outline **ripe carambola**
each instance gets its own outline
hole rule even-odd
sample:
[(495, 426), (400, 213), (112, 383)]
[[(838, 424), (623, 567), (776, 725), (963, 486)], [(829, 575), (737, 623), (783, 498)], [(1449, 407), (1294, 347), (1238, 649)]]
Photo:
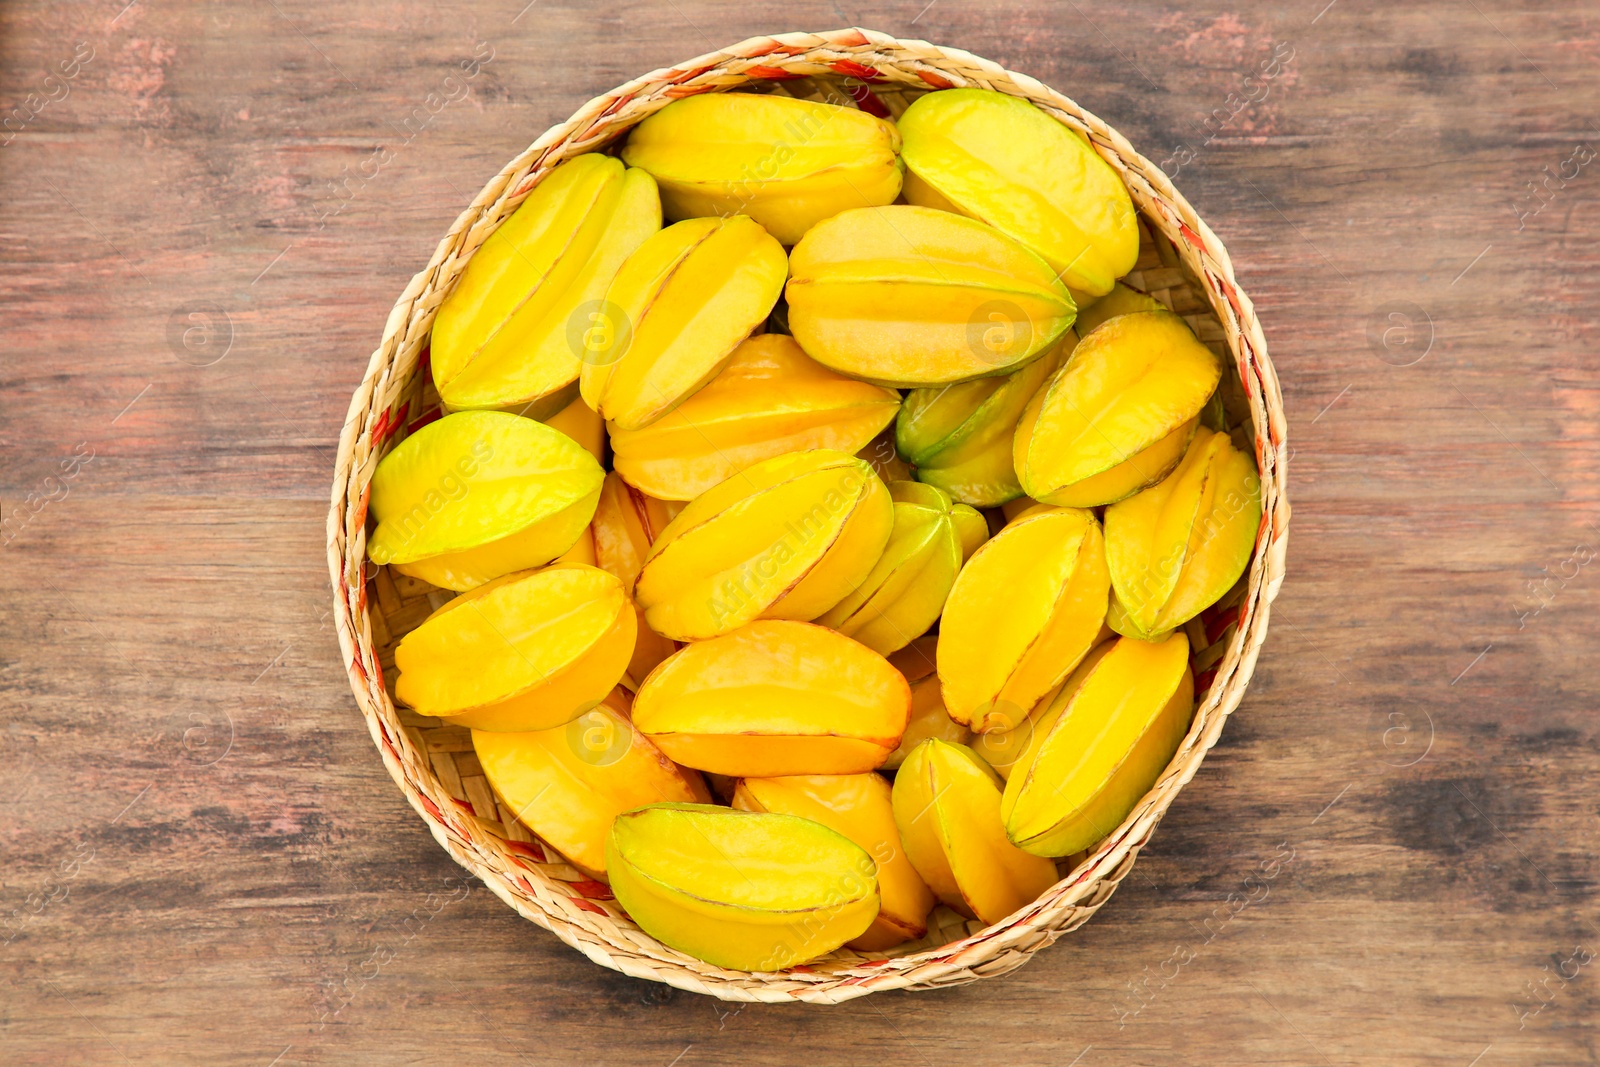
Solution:
[(644, 931), (664, 943), (715, 965), (741, 970), (774, 971), (811, 959), (863, 934), (878, 914), (879, 900), (875, 862), (858, 844), (817, 822), (793, 816), (698, 804), (653, 804), (620, 815), (612, 824), (606, 847), (607, 870), (617, 901)]
[(814, 359), (844, 374), (891, 386), (937, 385), (1010, 372), (1049, 348), (1071, 327), (1077, 307), (1051, 268), (1032, 251), (984, 223), (944, 211), (907, 205), (845, 211), (814, 226), (790, 253), (789, 326), (797, 342)]
[(652, 629), (675, 640), (692, 641), (718, 636), (757, 618), (814, 620), (855, 590), (874, 566), (890, 536), (894, 518), (890, 494), (865, 461), (827, 448), (788, 454), (758, 463), (700, 495), (678, 514), (654, 543), (639, 575), (635, 593)]
[(1010, 771), (1000, 809), (1009, 840), (1027, 852), (1046, 857), (1066, 856), (1093, 846), (1117, 827), (1155, 783), (1176, 752), (1188, 728), (1194, 704), (1194, 683), (1188, 662), (1189, 642), (1183, 633), (1174, 633), (1160, 644), (1120, 637), (1071, 692), (1065, 690), (1036, 721), (1028, 748)]
[(604, 478), (602, 467), (584, 447), (550, 426), (505, 412), (475, 411), (450, 414), (412, 433), (380, 461), (371, 482), (370, 511), (378, 522), (366, 545), (370, 560), (443, 588), (465, 591), (505, 574), (541, 565), (561, 555), (576, 543), (593, 515)]
[(450, 410), (493, 408), (539, 418), (555, 413), (575, 397), (581, 347), (573, 342), (589, 324), (585, 312), (600, 301), (620, 263), (661, 227), (661, 207), (655, 182), (643, 170), (627, 169), (616, 159), (590, 152), (556, 166), (475, 253), (439, 308), (431, 336), (431, 373), (443, 404)]
[(785, 245), (794, 245), (813, 224), (851, 208), (893, 203), (901, 187), (900, 137), (895, 125), (854, 108), (769, 94), (708, 93), (675, 100), (633, 128), (622, 151), (623, 160), (652, 174), (659, 183), (666, 217), (675, 220), (704, 216), (749, 215)]
[(1096, 297), (1110, 291), (1115, 280), (1133, 268), (1138, 252), (1137, 218), (1128, 191), (1116, 173), (1079, 134), (1024, 100), (987, 89), (954, 89), (923, 95), (899, 119), (905, 163), (920, 181), (906, 183), (907, 200), (957, 210), (987, 223), (1039, 253), (1070, 288)]
[(1261, 521), (1260, 480), (1252, 459), (1234, 447), (1229, 436), (1200, 426), (1182, 461), (1165, 480), (1105, 510), (1106, 552), (1114, 592), (1107, 620), (1117, 632), (1145, 640), (1157, 640), (1216, 602), (1239, 580), (1251, 558)]

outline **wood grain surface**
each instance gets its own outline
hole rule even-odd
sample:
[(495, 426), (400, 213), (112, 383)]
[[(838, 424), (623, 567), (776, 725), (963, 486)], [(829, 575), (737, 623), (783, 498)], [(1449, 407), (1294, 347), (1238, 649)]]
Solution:
[[(1600, 1058), (1597, 612), (1600, 608), (1599, 289), (1600, 16), (1592, 5), (1455, 0), (1133, 5), (1106, 0), (571, 4), (548, 0), (213, 0), (21, 0), (0, 10), (0, 720), (0, 1064), (573, 1064), (1436, 1065), (1589, 1064)], [(1104, 117), (1170, 173), (1225, 242), (1261, 314), (1287, 396), (1293, 446), (1291, 567), (1251, 693), (1121, 891), (1093, 921), (1011, 976), (938, 993), (877, 995), (836, 1008), (730, 1006), (603, 971), (518, 917), (446, 859), (384, 772), (349, 694), (330, 624), (323, 523), (339, 424), (393, 299), (479, 185), (546, 127), (625, 78), (762, 32), (856, 25), (963, 47), (1046, 81)]]

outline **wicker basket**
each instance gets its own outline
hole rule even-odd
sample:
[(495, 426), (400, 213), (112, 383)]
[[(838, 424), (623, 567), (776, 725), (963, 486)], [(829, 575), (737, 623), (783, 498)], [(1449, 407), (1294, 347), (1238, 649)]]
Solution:
[[(850, 29), (760, 37), (637, 79), (585, 104), (572, 118), (548, 131), (495, 176), (454, 224), (395, 305), (344, 423), (336, 464), (327, 534), (336, 624), (353, 691), (387, 768), (444, 849), (513, 908), (605, 967), (728, 1000), (842, 1002), (877, 990), (945, 986), (1005, 973), (1086, 920), (1109, 898), (1181, 788), (1189, 781), (1245, 690), (1267, 631), (1268, 609), (1284, 576), (1288, 507), (1285, 491), (1285, 419), (1280, 391), (1251, 302), (1236, 286), (1226, 250), (1162, 173), (1105, 123), (1039, 82), (962, 51)], [(735, 88), (841, 100), (881, 114), (899, 114), (920, 92), (956, 86), (987, 87), (1029, 100), (1086, 137), (1124, 180), (1143, 219), (1143, 248), (1130, 281), (1174, 307), (1225, 360), (1224, 399), (1235, 438), (1253, 445), (1262, 482), (1264, 515), (1253, 562), (1240, 584), (1189, 628), (1200, 697), (1192, 728), (1169, 768), (1116, 832), (1062, 873), (1062, 880), (1030, 905), (989, 928), (937, 908), (925, 939), (872, 957), (843, 949), (811, 964), (776, 973), (736, 972), (706, 964), (662, 945), (643, 933), (617, 908), (605, 886), (587, 879), (520, 826), (497, 801), (475, 759), (467, 730), (397, 709), (384, 679), (393, 676), (393, 644), (450, 594), (364, 562), (369, 481), (381, 456), (407, 433), (439, 415), (425, 359), (434, 313), (475, 251), (553, 165), (583, 152), (605, 149), (641, 119), (680, 96)]]

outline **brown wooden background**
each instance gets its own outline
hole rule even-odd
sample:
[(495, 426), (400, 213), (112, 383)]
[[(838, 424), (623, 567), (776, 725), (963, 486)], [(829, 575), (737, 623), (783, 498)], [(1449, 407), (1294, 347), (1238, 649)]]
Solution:
[[(1210, 3), (763, 2), (470, 0), (24, 0), (0, 14), (0, 507), (0, 1064), (47, 1064), (986, 1064), (1109, 1067), (1150, 1064), (1590, 1064), (1600, 1057), (1597, 662), (1600, 237), (1600, 12), (1593, 5), (1471, 0)], [(1253, 689), (1128, 882), (1096, 920), (1010, 977), (934, 994), (886, 994), (838, 1007), (733, 1007), (604, 972), (517, 917), (445, 858), (387, 777), (353, 705), (329, 621), (323, 526), (337, 430), (392, 300), (481, 182), (549, 124), (625, 78), (761, 32), (853, 24), (964, 47), (1052, 83), (1113, 124), (1169, 171), (1226, 243), (1265, 323), (1291, 415), (1292, 564)], [(445, 79), (473, 54), (492, 56), (466, 86)]]

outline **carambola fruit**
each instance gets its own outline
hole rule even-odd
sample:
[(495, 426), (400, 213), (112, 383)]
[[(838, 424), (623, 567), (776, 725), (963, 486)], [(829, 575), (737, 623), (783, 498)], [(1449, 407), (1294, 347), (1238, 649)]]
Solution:
[(616, 575), (629, 593), (633, 591), (645, 559), (652, 545), (669, 524), (679, 507), (654, 498), (632, 486), (614, 471), (605, 476), (604, 485), (597, 504), (592, 523), (598, 565)]
[(1148, 311), (1171, 311), (1164, 304), (1150, 296), (1121, 282), (1117, 282), (1109, 293), (1094, 300), (1085, 306), (1080, 306), (1074, 330), (1081, 339), (1105, 321), (1120, 315)]
[(921, 182), (908, 184), (907, 199), (916, 204), (918, 189), (929, 188), (965, 214), (989, 224), (1040, 254), (1069, 287), (1096, 296), (1109, 292), (1115, 280), (1133, 268), (1138, 252), (1137, 218), (1128, 192), (1116, 173), (1079, 134), (1024, 100), (991, 90), (960, 88), (923, 95), (899, 119), (905, 165)]
[[(1102, 641), (1089, 652), (1062, 684), (1053, 689), (1037, 702), (1020, 721), (1008, 727), (977, 735), (969, 744), (1002, 778), (1008, 778), (1012, 769), (1026, 753), (1036, 731), (1055, 721), (1049, 716), (1060, 709), (1099, 661), (1115, 644), (1115, 639)], [(913, 705), (915, 710), (916, 689), (913, 689)]]
[(856, 453), (858, 457), (868, 462), (884, 482), (913, 479), (914, 474), (911, 468), (897, 453), (894, 442), (893, 428), (888, 426)]
[(1089, 510), (1040, 506), (1017, 518), (981, 547), (964, 566), (946, 603), (940, 627), (937, 662), (947, 710), (952, 718), (980, 733), (1014, 726), (1044, 695), (1064, 679), (1091, 648), (1105, 618), (1110, 587), (1101, 528)]
[[(607, 476), (590, 528), (594, 548), (595, 564), (618, 576), (631, 598), (644, 559), (655, 539), (667, 525), (679, 507), (648, 496), (629, 485), (614, 471)], [(635, 602), (634, 607), (638, 617), (638, 632), (633, 655), (627, 670), (625, 683), (634, 690), (655, 666), (679, 647), (676, 642), (657, 633), (649, 627), (641, 607)]]
[(1221, 364), (1176, 315), (1162, 311), (1118, 315), (1081, 340), (1066, 363), (1030, 401), (1015, 431), (1013, 461), (1021, 486), (1028, 496), (1046, 503), (1083, 507), (1114, 503), (1163, 478), (1182, 458), (1200, 413), (1221, 378)]
[(621, 679), (634, 647), (636, 618), (620, 580), (608, 572), (582, 564), (562, 563), (534, 572), (509, 575), (451, 599), (401, 640), (395, 650), (397, 699), (424, 715), (447, 717), (455, 724), (491, 731), (542, 730), (565, 724), (599, 703)]
[(1035, 724), (1032, 741), (1008, 777), (1000, 811), (1010, 841), (1037, 856), (1063, 857), (1090, 847), (1112, 832), (1151, 788), (1174, 755), (1187, 731), (1193, 708), (1194, 689), (1187, 636), (1176, 632), (1159, 644), (1121, 637), (1072, 691), (1064, 690)]
[(673, 101), (635, 127), (622, 151), (623, 160), (652, 174), (659, 184), (666, 216), (671, 219), (747, 214), (785, 245), (793, 245), (814, 224), (845, 209), (890, 204), (901, 187), (900, 136), (893, 124), (856, 109), (777, 95), (707, 93)]
[(911, 683), (911, 714), (899, 744), (884, 763), (882, 769), (888, 771), (897, 770), (912, 750), (923, 741), (933, 738), (960, 744), (967, 744), (973, 736), (967, 726), (951, 719), (945, 708), (938, 678), (930, 674)]
[(690, 500), (752, 464), (790, 452), (824, 447), (853, 454), (865, 447), (893, 418), (901, 400), (895, 391), (848, 378), (811, 360), (790, 336), (768, 333), (745, 340), (735, 350), (731, 361), (709, 382), (672, 411), (640, 430), (613, 429), (611, 439), (616, 470), (634, 486), (661, 499)]
[(1054, 863), (1019, 850), (1007, 840), (1000, 818), (1001, 782), (992, 769), (964, 745), (929, 739), (912, 751), (896, 774), (892, 802), (895, 820), (912, 865), (942, 902), (959, 912), (992, 925), (1036, 898), (1058, 880)]
[(759, 621), (720, 637), (687, 645), (656, 668), (638, 690), (633, 709), (633, 723), (677, 763), (709, 772), (736, 776), (765, 777), (799, 774), (850, 774), (879, 767), (896, 746), (910, 716), (910, 690), (903, 677), (882, 656), (824, 627), (793, 621)]
[(903, 849), (893, 815), (890, 783), (876, 772), (851, 775), (816, 775), (741, 779), (733, 798), (733, 806), (743, 810), (772, 812), (810, 819), (840, 833), (865, 850), (876, 861), (881, 908), (870, 929), (849, 943), (859, 951), (879, 951), (926, 934), (926, 918), (936, 899), (911, 864)]
[(604, 421), (579, 398), (575, 397), (568, 405), (555, 414), (541, 420), (546, 425), (559, 431), (579, 444), (599, 462), (604, 463), (606, 440)]
[(930, 633), (920, 636), (887, 657), (888, 661), (905, 677), (908, 683), (913, 685), (936, 672), (937, 634)]
[(922, 179), (914, 172), (908, 169), (903, 176), (901, 200), (910, 204), (960, 214), (966, 214), (962, 209)]
[(917, 482), (901, 481), (888, 484), (894, 515), (892, 532), (878, 560), (860, 584), (817, 620), (887, 657), (926, 631), (938, 618), (964, 559), (960, 535), (956, 528), (950, 498), (938, 488)]
[(947, 212), (907, 205), (845, 211), (814, 226), (790, 253), (789, 324), (795, 339), (812, 358), (845, 374), (893, 386), (936, 385), (1007, 373), (1047, 350), (1071, 327), (1076, 310), (1072, 298), (1050, 267), (1033, 252), (984, 223)]
[(745, 971), (776, 971), (815, 958), (866, 932), (880, 908), (875, 863), (865, 850), (840, 833), (809, 819), (714, 806), (675, 803), (650, 805), (622, 814), (613, 822), (606, 844), (607, 869), (615, 899), (644, 931), (665, 944), (714, 965)]
[(783, 288), (788, 266), (782, 246), (749, 217), (699, 218), (676, 223), (647, 238), (619, 267), (583, 343), (580, 387), (583, 399), (617, 429), (634, 430), (650, 424), (685, 400), (723, 368), (735, 349), (768, 314)]
[(963, 562), (971, 556), (990, 537), (987, 520), (975, 507), (959, 502), (952, 507), (952, 520), (956, 528), (962, 546)]
[(889, 492), (864, 461), (836, 451), (821, 449), (788, 454), (756, 464), (698, 496), (680, 512), (651, 547), (636, 585), (636, 596), (652, 629), (676, 640), (698, 640), (726, 633), (758, 617), (811, 620), (833, 607), (868, 576), (889, 538), (895, 517)]
[(1007, 524), (1015, 520), (1023, 514), (1032, 509), (1041, 506), (1039, 502), (1030, 497), (1022, 496), (1005, 503), (1001, 507), (1002, 517)]
[(656, 802), (711, 802), (700, 773), (675, 765), (628, 722), (626, 692), (616, 689), (604, 702), (567, 724), (546, 730), (511, 733), (472, 731), (473, 749), (492, 787), (512, 814), (579, 868), (596, 877), (605, 878), (605, 842), (613, 819), (624, 811)]
[(572, 547), (555, 559), (552, 563), (576, 563), (592, 566), (597, 566), (594, 548), (594, 541), (591, 527), (582, 531)]
[(1228, 435), (1200, 427), (1179, 466), (1161, 482), (1107, 509), (1105, 517), (1106, 551), (1114, 593), (1107, 621), (1117, 632), (1146, 640), (1156, 640), (1209, 607), (1235, 584), (1249, 564), (1261, 520), (1260, 479), (1251, 458), (1234, 447)]
[(380, 461), (371, 483), (370, 511), (378, 523), (366, 546), (369, 559), (437, 586), (463, 592), (501, 575), (545, 564), (573, 546), (594, 513), (604, 475), (599, 463), (581, 445), (549, 426), (509, 413), (478, 411), (450, 414), (414, 432)]
[(1054, 349), (1009, 375), (912, 390), (904, 398), (895, 425), (897, 451), (916, 468), (916, 480), (944, 489), (956, 501), (976, 507), (996, 507), (1023, 494), (1013, 464), (1013, 437), (1022, 412), (1076, 341), (1070, 331)]
[(431, 371), (441, 399), (448, 409), (499, 408), (542, 419), (573, 399), (580, 370), (581, 338), (620, 263), (661, 227), (661, 208), (655, 181), (643, 170), (628, 169), (616, 158), (590, 152), (556, 166), (501, 226), (483, 242), (438, 310), (431, 337)]

